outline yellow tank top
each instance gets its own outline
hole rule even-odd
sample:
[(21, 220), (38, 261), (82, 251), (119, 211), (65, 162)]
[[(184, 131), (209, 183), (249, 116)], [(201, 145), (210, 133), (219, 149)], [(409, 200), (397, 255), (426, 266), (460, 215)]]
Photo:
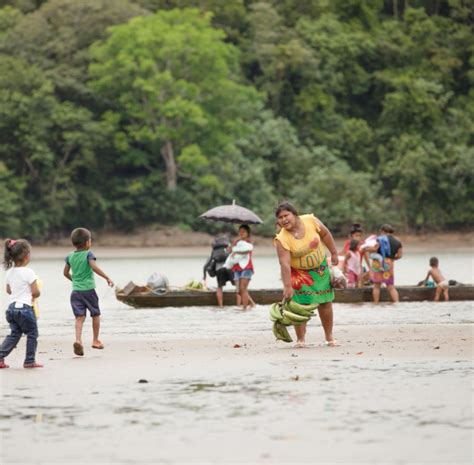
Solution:
[[(319, 267), (326, 257), (324, 246), (319, 235), (320, 229), (319, 223), (312, 213), (298, 216), (303, 223), (305, 230), (304, 238), (297, 239), (290, 233), (287, 230), (283, 229), (277, 234), (274, 240), (279, 242), (285, 250), (290, 251), (291, 257), (291, 267), (296, 269), (307, 270), (313, 269)], [(316, 248), (312, 248), (310, 244), (316, 236), (319, 240), (319, 244)]]

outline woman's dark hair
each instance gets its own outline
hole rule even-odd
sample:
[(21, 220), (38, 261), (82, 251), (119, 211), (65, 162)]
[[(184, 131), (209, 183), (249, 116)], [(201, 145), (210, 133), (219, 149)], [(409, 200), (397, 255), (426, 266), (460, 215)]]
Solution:
[(14, 239), (8, 239), (5, 241), (4, 252), (4, 260), (3, 262), (5, 269), (9, 269), (15, 264), (23, 262), (26, 257), (30, 254), (31, 247), (28, 241), (24, 239), (12, 240)]
[(283, 211), (288, 211), (292, 213), (293, 215), (298, 216), (298, 213), (296, 209), (293, 204), (288, 201), (283, 201), (276, 207), (275, 211), (275, 215), (278, 219), (279, 214)]
[(250, 226), (246, 224), (243, 224), (239, 226), (239, 230), (242, 229), (246, 230), (246, 231), (249, 237), (251, 234), (251, 230)]
[(349, 231), (351, 235), (358, 232), (363, 233), (363, 229), (361, 225), (362, 224), (357, 223), (353, 223), (351, 226), (350, 231)]
[(389, 234), (393, 234), (394, 232), (394, 228), (389, 224), (383, 224), (380, 228), (380, 230), (384, 232)]
[(71, 236), (71, 240), (72, 244), (76, 247), (81, 247), (85, 245), (87, 241), (91, 239), (91, 235), (90, 231), (85, 228), (77, 228), (72, 231)]
[(357, 245), (358, 247), (359, 242), (358, 240), (352, 239), (349, 244), (349, 250), (353, 251), (354, 253), (357, 249)]

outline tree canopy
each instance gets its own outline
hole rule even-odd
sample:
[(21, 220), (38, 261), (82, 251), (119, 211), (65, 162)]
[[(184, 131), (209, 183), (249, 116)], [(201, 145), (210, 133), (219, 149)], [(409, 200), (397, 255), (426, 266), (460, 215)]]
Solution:
[(254, 210), (267, 221), (260, 231), (273, 233), (273, 207), (279, 199), (294, 199), (301, 211), (312, 211), (337, 232), (342, 232), (356, 220), (371, 228), (387, 220), (406, 230), (464, 228), (474, 224), (473, 74), (473, 7), (468, 0), (373, 0), (310, 0), (303, 2), (295, 0), (116, 0), (5, 0), (0, 13), (0, 236), (22, 235), (38, 240), (58, 235), (79, 224), (95, 228), (131, 229), (154, 223), (208, 230), (213, 227), (196, 219), (202, 210), (234, 200)]

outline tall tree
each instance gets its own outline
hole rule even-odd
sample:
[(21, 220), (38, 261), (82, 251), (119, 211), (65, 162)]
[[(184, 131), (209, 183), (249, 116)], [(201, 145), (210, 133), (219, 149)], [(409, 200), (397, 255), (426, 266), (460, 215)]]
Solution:
[[(176, 189), (181, 168), (206, 164), (222, 150), (230, 151), (228, 146), (241, 131), (259, 104), (259, 98), (254, 89), (239, 83), (238, 51), (234, 46), (225, 43), (223, 32), (211, 27), (211, 14), (201, 14), (197, 9), (162, 11), (150, 17), (135, 18), (127, 24), (112, 28), (110, 36), (106, 41), (96, 44), (92, 51), (95, 61), (90, 68), (91, 88), (107, 98), (123, 132), (131, 145), (146, 147), (147, 155), (144, 164), (152, 170), (159, 169), (159, 159), (164, 163), (167, 190), (172, 191)], [(198, 177), (197, 182), (206, 182), (210, 179), (205, 175)]]
[[(21, 214), (16, 220), (20, 221), (23, 234), (35, 237), (45, 237), (77, 220), (80, 214), (87, 215), (90, 224), (94, 224), (100, 212), (97, 203), (93, 206), (87, 201), (96, 196), (96, 186), (94, 182), (96, 167), (95, 153), (99, 146), (107, 147), (107, 131), (105, 125), (93, 121), (91, 112), (68, 103), (59, 102), (53, 91), (53, 86), (41, 70), (19, 59), (0, 55), (0, 157), (3, 162), (0, 166), (0, 179), (7, 181), (7, 173), (13, 174), (18, 182), (9, 196), (17, 196)], [(10, 234), (17, 228), (13, 222), (0, 234)], [(88, 186), (88, 197), (83, 197), (84, 186)]]

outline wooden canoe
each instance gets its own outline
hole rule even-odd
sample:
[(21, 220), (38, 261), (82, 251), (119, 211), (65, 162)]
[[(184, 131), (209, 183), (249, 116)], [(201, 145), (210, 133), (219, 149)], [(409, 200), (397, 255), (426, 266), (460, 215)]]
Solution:
[[(128, 286), (129, 292), (125, 289), (116, 291), (116, 299), (134, 308), (180, 307), (203, 306), (217, 306), (215, 291), (199, 290), (171, 290), (163, 294), (156, 294), (145, 288), (135, 286), (130, 292), (132, 282)], [(356, 289), (335, 289), (335, 303), (355, 303), (370, 302), (372, 298), (372, 291), (370, 287)], [(404, 286), (397, 286), (401, 302), (408, 302), (429, 301), (434, 299), (435, 292), (434, 288)], [(282, 289), (250, 289), (249, 292), (256, 303), (262, 305), (269, 304), (282, 300)], [(474, 301), (474, 285), (460, 285), (448, 288), (450, 300), (457, 301)], [(224, 291), (224, 305), (236, 305), (235, 292)], [(391, 301), (386, 289), (382, 289), (381, 296), (381, 301)]]

